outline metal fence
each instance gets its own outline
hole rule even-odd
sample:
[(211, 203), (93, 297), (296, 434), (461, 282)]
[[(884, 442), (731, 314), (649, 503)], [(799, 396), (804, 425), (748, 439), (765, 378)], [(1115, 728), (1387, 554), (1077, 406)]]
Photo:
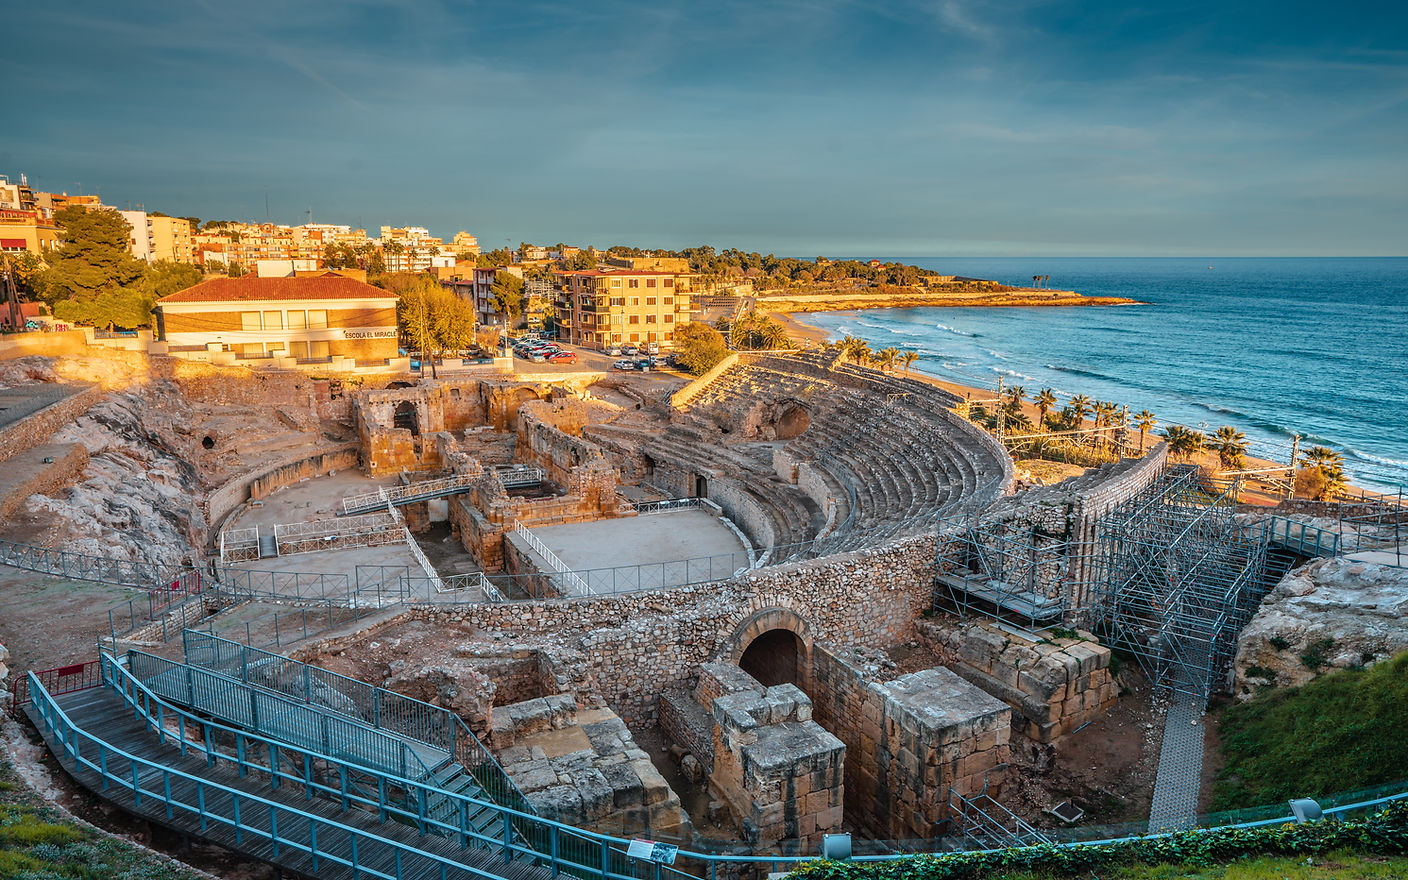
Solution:
[(30, 671), (27, 675), (17, 675), (11, 685), (14, 706), (18, 707), (30, 702), (33, 694), (30, 685), (31, 677), (41, 683), (48, 694), (57, 695), (79, 691), (102, 685), (100, 660), (76, 663), (44, 670)]
[(9, 541), (0, 541), (0, 564), (74, 580), (82, 580), (114, 585), (149, 588), (167, 581), (166, 568), (150, 562), (121, 559), (77, 553)]

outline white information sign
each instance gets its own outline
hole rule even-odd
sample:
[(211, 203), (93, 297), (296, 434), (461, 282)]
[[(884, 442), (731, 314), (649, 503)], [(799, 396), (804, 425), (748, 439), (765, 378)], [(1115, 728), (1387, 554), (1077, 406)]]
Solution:
[(628, 857), (650, 861), (668, 865), (674, 864), (679, 846), (642, 839), (633, 839), (629, 844), (627, 852)]

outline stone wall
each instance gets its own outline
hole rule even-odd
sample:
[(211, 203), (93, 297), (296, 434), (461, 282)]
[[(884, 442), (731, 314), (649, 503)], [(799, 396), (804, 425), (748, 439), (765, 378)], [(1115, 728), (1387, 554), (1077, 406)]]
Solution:
[(44, 443), (60, 428), (70, 423), (104, 397), (104, 390), (97, 386), (79, 387), (69, 396), (0, 429), (0, 461)]
[(17, 481), (8, 485), (6, 493), (0, 497), (0, 521), (7, 521), (32, 494), (51, 494), (74, 483), (89, 462), (89, 453), (82, 443), (70, 443), (36, 447), (35, 457), (43, 455), (55, 459), (51, 464), (39, 463), (30, 472), (20, 475)]
[(842, 653), (815, 644), (812, 651), (812, 693), (816, 721), (847, 744), (848, 759), (845, 764), (846, 811), (851, 821), (882, 839), (929, 839), (937, 836), (948, 815), (949, 788), (967, 797), (989, 785), (998, 789), (1006, 776), (1011, 711), (1005, 704), (942, 667), (915, 672), (887, 682), (874, 682)]
[(986, 622), (922, 621), (916, 624), (922, 642), (938, 655), (953, 658), (947, 665), (966, 679), (1014, 708), (1013, 728), (1037, 742), (1050, 743), (1104, 714), (1118, 698), (1119, 688), (1109, 670), (1111, 651), (1086, 633), (1076, 638), (1025, 638), (997, 628)]
[(212, 535), (217, 535), (225, 518), (240, 505), (251, 499), (257, 500), (284, 486), (293, 484), (303, 479), (324, 475), (336, 470), (348, 469), (357, 466), (358, 455), (356, 443), (348, 443), (311, 456), (301, 455), (276, 464), (259, 467), (234, 478), (210, 493), (205, 504), (206, 521)]
[(487, 636), (530, 645), (537, 643), (571, 644), (583, 652), (592, 686), (631, 725), (655, 722), (658, 696), (666, 687), (690, 682), (700, 663), (743, 651), (736, 637), (749, 620), (772, 610), (785, 609), (805, 618), (814, 629), (841, 643), (885, 647), (913, 634), (913, 622), (929, 605), (932, 584), (933, 536), (919, 536), (880, 548), (759, 570), (738, 579), (618, 596), (413, 608), (408, 615), (441, 623), (465, 622)]
[(711, 383), (739, 362), (739, 353), (730, 353), (711, 369), (672, 394), (670, 400), (671, 407), (675, 409), (683, 409)]
[(85, 335), (81, 329), (51, 332), (31, 332), (8, 335), (0, 339), (0, 361), (30, 356), (59, 357), (69, 355), (84, 355), (89, 353)]
[(573, 469), (604, 457), (601, 447), (579, 436), (586, 421), (586, 413), (580, 403), (565, 402), (528, 402), (519, 408), (517, 424), (517, 456), (520, 460), (544, 467), (549, 481), (565, 486)]

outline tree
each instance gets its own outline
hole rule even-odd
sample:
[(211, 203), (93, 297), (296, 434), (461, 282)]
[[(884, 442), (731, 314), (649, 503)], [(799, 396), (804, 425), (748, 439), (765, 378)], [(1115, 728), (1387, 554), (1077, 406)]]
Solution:
[(899, 354), (899, 350), (894, 347), (886, 347), (878, 352), (875, 358), (875, 364), (883, 371), (892, 368)]
[(1057, 398), (1055, 393), (1051, 388), (1047, 387), (1041, 389), (1034, 399), (1034, 403), (1038, 409), (1040, 428), (1045, 431), (1047, 413), (1057, 405)]
[(868, 343), (858, 337), (852, 336), (846, 336), (841, 343), (842, 350), (847, 358), (859, 365), (865, 365), (871, 361), (871, 353)]
[(204, 264), (204, 269), (207, 274), (226, 274), (227, 270), (226, 263), (219, 260), (207, 259)]
[(685, 369), (696, 375), (701, 375), (716, 365), (727, 356), (728, 351), (722, 334), (705, 324), (696, 322), (690, 322), (678, 326), (674, 333), (674, 345), (676, 361)]
[(1202, 432), (1179, 425), (1170, 425), (1164, 432), (1165, 439), (1168, 444), (1170, 454), (1181, 460), (1186, 461), (1203, 450), (1206, 440)]
[(139, 283), (139, 288), (151, 297), (153, 301), (157, 300), (200, 283), (204, 278), (204, 274), (197, 266), (164, 260), (150, 265)]
[(902, 364), (907, 377), (909, 373), (911, 366), (919, 357), (918, 353), (912, 350), (906, 350), (900, 355), (899, 360)]
[(763, 321), (758, 331), (766, 348), (772, 350), (786, 349), (791, 348), (791, 341), (784, 327), (775, 320), (768, 318)]
[(1245, 435), (1231, 426), (1220, 426), (1212, 436), (1208, 444), (1218, 455), (1221, 470), (1241, 470), (1245, 465), (1245, 457), (1247, 446)]
[(1070, 398), (1068, 405), (1073, 415), (1075, 429), (1080, 430), (1084, 428), (1084, 416), (1091, 411), (1092, 402), (1088, 397), (1082, 394), (1078, 394)]
[(1147, 433), (1158, 423), (1153, 413), (1146, 409), (1144, 409), (1134, 415), (1133, 419), (1140, 432), (1140, 445), (1139, 449), (1141, 456), (1144, 450)]
[(524, 280), (509, 271), (499, 271), (494, 274), (494, 279), (491, 285), (491, 298), (495, 312), (503, 317), (509, 323), (523, 313)]
[(1310, 448), (1301, 459), (1302, 471), (1298, 472), (1295, 479), (1297, 494), (1307, 495), (1316, 500), (1333, 500), (1347, 488), (1347, 480), (1343, 467), (1343, 455), (1326, 446), (1316, 446)]
[(1006, 392), (1009, 402), (1014, 410), (1019, 411), (1022, 402), (1025, 398), (1026, 392), (1024, 386), (1016, 385), (1009, 388)]
[(429, 361), (433, 378), (437, 377), (436, 360), (446, 352), (468, 349), (474, 340), (475, 317), (472, 305), (449, 291), (428, 275), (400, 275), (388, 280), (388, 289), (399, 294), (397, 308), (398, 324), (407, 342), (420, 353), (423, 363)]
[(47, 256), (48, 267), (38, 281), (43, 298), (52, 306), (63, 300), (93, 300), (102, 295), (109, 296), (112, 289), (125, 287), (137, 281), (144, 273), (145, 265), (130, 254), (130, 227), (116, 210), (87, 211), (75, 206), (62, 209), (54, 215), (59, 228), (60, 246)]

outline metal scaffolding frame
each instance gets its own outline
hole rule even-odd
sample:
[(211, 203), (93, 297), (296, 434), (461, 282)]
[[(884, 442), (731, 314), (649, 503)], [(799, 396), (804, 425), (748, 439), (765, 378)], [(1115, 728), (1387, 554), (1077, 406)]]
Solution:
[(1030, 522), (969, 517), (949, 520), (940, 525), (937, 537), (934, 603), (964, 618), (979, 615), (1018, 625), (1030, 631), (1065, 622), (1069, 608), (1073, 567), (1078, 554), (1066, 538), (1048, 534)]
[(1107, 642), (1133, 655), (1155, 685), (1207, 699), (1235, 655), (1236, 638), (1266, 591), (1265, 569), (1268, 540), (1265, 523), (1247, 527), (1234, 520), (1236, 485), (1220, 492), (1198, 467), (1184, 464), (1168, 468), (1152, 485), (1099, 520), (1091, 567), (1093, 603), (1086, 625), (1107, 637)]

